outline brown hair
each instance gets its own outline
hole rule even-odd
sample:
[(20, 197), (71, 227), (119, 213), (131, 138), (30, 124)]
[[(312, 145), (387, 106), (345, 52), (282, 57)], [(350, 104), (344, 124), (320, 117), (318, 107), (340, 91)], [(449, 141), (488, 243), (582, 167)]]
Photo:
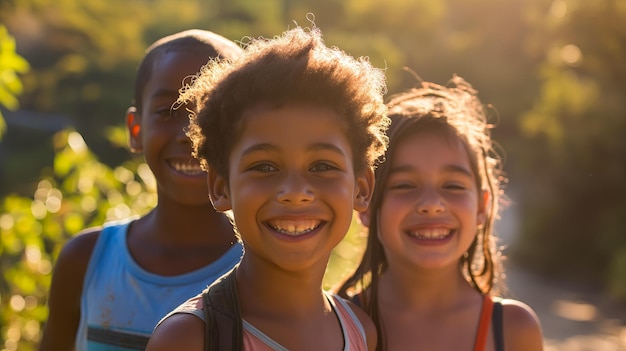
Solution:
[(331, 108), (343, 118), (342, 122), (353, 152), (356, 172), (373, 165), (386, 148), (387, 140), (385, 132), (389, 123), (383, 99), (385, 88), (384, 76), (381, 70), (374, 68), (366, 58), (355, 59), (337, 48), (329, 48), (324, 44), (320, 30), (316, 28), (305, 30), (299, 26), (271, 39), (259, 38), (253, 39), (245, 46), (244, 52), (238, 59), (230, 61), (212, 60), (201, 72), (181, 93), (178, 103), (190, 103), (194, 108), (191, 114), (188, 135), (192, 141), (194, 153), (206, 170), (209, 166), (228, 179), (228, 164), (230, 153), (238, 137), (245, 112), (261, 103), (276, 108), (289, 103), (302, 103)]
[[(494, 223), (497, 217), (503, 194), (501, 189), (504, 179), (502, 174), (500, 158), (493, 146), (490, 130), (493, 126), (487, 123), (486, 110), (478, 98), (477, 93), (468, 82), (455, 75), (446, 87), (425, 81), (418, 87), (393, 96), (387, 104), (392, 122), (388, 130), (389, 146), (386, 152), (386, 159), (391, 159), (398, 143), (419, 133), (437, 133), (449, 138), (458, 138), (466, 148), (472, 170), (476, 177), (477, 189), (487, 190), (490, 195), (490, 202), (486, 208), (487, 218), (485, 224), (478, 228), (477, 234), (469, 249), (459, 262), (459, 266), (470, 285), (482, 294), (503, 292), (501, 256), (492, 235)], [(337, 289), (340, 295), (348, 298), (363, 291), (368, 292), (360, 295), (363, 307), (373, 319), (379, 329), (379, 346), (384, 344), (384, 336), (381, 332), (377, 296), (379, 278), (387, 269), (387, 260), (381, 243), (378, 238), (378, 215), (382, 202), (384, 189), (390, 173), (390, 162), (382, 162), (376, 170), (376, 180), (373, 198), (369, 208), (371, 212), (366, 250), (362, 260), (355, 272)]]

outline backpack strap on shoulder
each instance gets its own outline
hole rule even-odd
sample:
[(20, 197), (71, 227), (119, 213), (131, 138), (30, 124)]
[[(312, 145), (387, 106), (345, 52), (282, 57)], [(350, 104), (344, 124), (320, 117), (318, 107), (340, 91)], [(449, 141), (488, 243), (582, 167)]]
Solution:
[(503, 308), (501, 299), (494, 297), (494, 305), (493, 309), (492, 324), (494, 336), (495, 350), (498, 351), (504, 351), (504, 346), (503, 323)]
[(482, 305), (478, 327), (474, 344), (474, 351), (483, 351), (487, 342), (487, 338), (492, 317), (493, 306), (493, 302), (490, 295), (484, 295)]
[(241, 310), (236, 282), (235, 267), (204, 290), (202, 294), (204, 306), (204, 313), (206, 322), (205, 327), (205, 350), (210, 351), (221, 351), (228, 350), (239, 351), (243, 350), (243, 328)]
[(354, 295), (346, 299), (353, 303), (357, 306), (361, 308), (363, 308), (362, 297), (363, 292), (360, 293), (355, 295)]

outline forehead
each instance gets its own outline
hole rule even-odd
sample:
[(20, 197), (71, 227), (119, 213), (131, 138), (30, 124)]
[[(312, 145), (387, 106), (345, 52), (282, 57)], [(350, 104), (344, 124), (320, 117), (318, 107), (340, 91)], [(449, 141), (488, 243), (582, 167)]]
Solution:
[(183, 85), (183, 80), (188, 77), (192, 76), (199, 72), (202, 66), (208, 62), (209, 58), (208, 56), (195, 52), (185, 51), (169, 51), (157, 55), (152, 63), (150, 76), (145, 86), (144, 97), (152, 92), (164, 89), (174, 90), (177, 92)]
[(473, 169), (469, 150), (465, 142), (458, 136), (449, 130), (441, 129), (432, 129), (425, 131), (414, 131), (404, 135), (396, 142), (391, 160), (392, 164), (408, 162), (419, 163), (423, 166), (433, 166), (454, 163)]
[(351, 155), (351, 149), (341, 116), (330, 108), (306, 104), (288, 104), (280, 107), (272, 107), (265, 105), (258, 105), (244, 112), (240, 124), (240, 131), (237, 144), (252, 145), (256, 143), (265, 143), (273, 145), (279, 148), (292, 149), (319, 144), (335, 145)]

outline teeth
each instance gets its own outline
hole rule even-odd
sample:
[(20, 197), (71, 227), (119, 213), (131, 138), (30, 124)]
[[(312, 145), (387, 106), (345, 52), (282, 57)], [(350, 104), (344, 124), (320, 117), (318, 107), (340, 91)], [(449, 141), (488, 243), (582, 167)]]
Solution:
[(192, 161), (186, 162), (181, 162), (174, 161), (170, 162), (170, 164), (175, 170), (184, 174), (189, 175), (196, 175), (200, 174), (204, 172), (201, 167), (200, 164)]
[(451, 233), (451, 229), (441, 228), (427, 228), (425, 229), (421, 229), (409, 232), (411, 236), (422, 239), (442, 239)]
[(316, 220), (294, 221), (281, 220), (279, 221), (274, 221), (269, 224), (273, 229), (281, 233), (291, 235), (299, 235), (310, 232), (315, 229), (319, 226), (321, 222)]

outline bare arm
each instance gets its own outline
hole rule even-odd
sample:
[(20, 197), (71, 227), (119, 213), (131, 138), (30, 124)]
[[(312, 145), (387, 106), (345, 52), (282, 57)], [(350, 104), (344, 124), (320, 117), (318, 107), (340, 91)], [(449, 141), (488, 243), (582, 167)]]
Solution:
[(507, 299), (503, 301), (503, 324), (505, 347), (506, 351), (543, 351), (543, 337), (540, 322), (534, 311), (527, 305), (519, 301)]
[(100, 231), (95, 228), (69, 240), (62, 249), (55, 264), (48, 300), (49, 315), (44, 330), (39, 349), (41, 351), (64, 351), (74, 350), (76, 335), (80, 318), (80, 305), (83, 283), (86, 269)]
[(163, 321), (155, 330), (149, 340), (146, 351), (204, 351), (204, 322), (197, 317), (189, 314), (174, 314)]

